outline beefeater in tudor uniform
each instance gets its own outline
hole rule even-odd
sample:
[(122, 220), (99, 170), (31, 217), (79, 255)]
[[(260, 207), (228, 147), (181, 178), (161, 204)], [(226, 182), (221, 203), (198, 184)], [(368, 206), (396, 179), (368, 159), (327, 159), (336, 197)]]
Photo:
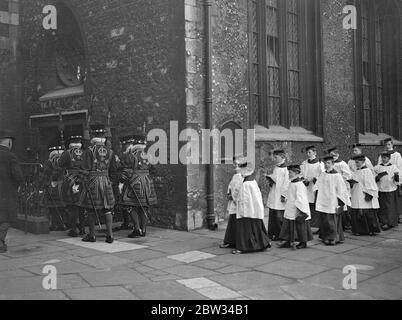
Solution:
[(131, 238), (146, 236), (146, 227), (149, 217), (150, 207), (157, 204), (157, 198), (153, 182), (150, 176), (150, 172), (153, 168), (149, 162), (149, 156), (146, 152), (146, 138), (145, 134), (137, 134), (124, 137), (121, 140), (124, 150), (121, 161), (122, 171), (120, 179), (119, 189), (121, 194), (119, 200), (119, 204), (129, 212), (134, 224), (134, 231), (128, 236)]
[(110, 148), (105, 146), (107, 130), (104, 125), (95, 125), (91, 127), (93, 137), (91, 141), (91, 145), (83, 154), (83, 168), (88, 171), (88, 177), (83, 185), (84, 189), (81, 196), (80, 205), (86, 209), (88, 214), (89, 233), (81, 240), (85, 242), (96, 242), (95, 231), (95, 223), (101, 214), (105, 215), (107, 233), (106, 240), (107, 243), (114, 243), (112, 228), (113, 218), (113, 211), (115, 204), (115, 199), (112, 184), (110, 178), (111, 173), (117, 169), (118, 165), (117, 158), (114, 153)]
[(81, 195), (84, 189), (82, 185), (86, 178), (83, 169), (83, 159), (82, 136), (72, 136), (69, 140), (69, 149), (62, 154), (58, 164), (65, 170), (64, 180), (62, 186), (62, 196), (65, 203), (66, 203), (69, 214), (71, 229), (67, 235), (71, 237), (76, 237), (79, 235), (84, 235), (85, 229), (82, 214), (83, 214), (82, 209), (79, 205)]
[(65, 223), (63, 219), (65, 204), (63, 200), (61, 191), (63, 180), (63, 170), (59, 164), (59, 160), (65, 149), (61, 146), (49, 147), (49, 157), (44, 164), (43, 180), (44, 190), (41, 206), (48, 208), (50, 224), (50, 230), (53, 231), (66, 229)]

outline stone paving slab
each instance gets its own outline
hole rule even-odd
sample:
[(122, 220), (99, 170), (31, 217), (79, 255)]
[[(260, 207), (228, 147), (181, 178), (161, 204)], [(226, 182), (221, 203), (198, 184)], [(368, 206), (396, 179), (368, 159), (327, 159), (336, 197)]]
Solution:
[(307, 249), (299, 250), (295, 251), (290, 249), (278, 249), (274, 251), (272, 251), (272, 254), (280, 258), (287, 258), (289, 259), (310, 262), (317, 259), (325, 257), (331, 256), (334, 254), (331, 252), (321, 250), (317, 250), (314, 248), (308, 247)]
[(251, 271), (251, 270), (252, 269), (239, 266), (233, 265), (229, 265), (225, 267), (217, 270), (214, 270), (223, 274), (237, 273)]
[(8, 252), (4, 254), (6, 257), (13, 258), (25, 257), (35, 255), (51, 254), (57, 252), (65, 251), (67, 249), (66, 248), (55, 246), (53, 246), (41, 243), (36, 243), (34, 244), (22, 245), (14, 247)]
[(168, 281), (174, 280), (178, 280), (183, 279), (180, 277), (175, 275), (170, 274), (168, 275), (152, 277), (149, 279), (152, 280), (153, 282)]
[(119, 286), (113, 286), (115, 287), (108, 286), (110, 287), (100, 287), (92, 288), (76, 289), (64, 290), (65, 294), (70, 298), (74, 300), (139, 300), (133, 293), (126, 289)]
[(199, 267), (208, 269), (212, 270), (216, 271), (215, 270), (219, 271), (224, 268), (228, 266), (228, 264), (216, 261), (210, 260), (202, 260), (191, 263), (191, 265)]
[(115, 253), (119, 252), (136, 250), (145, 248), (145, 246), (129, 243), (119, 241), (115, 241), (111, 244), (106, 243), (99, 240), (94, 243), (83, 242), (80, 238), (70, 238), (66, 239), (61, 239), (56, 241), (67, 243), (80, 247), (91, 249), (107, 253)]
[(0, 272), (7, 270), (13, 270), (19, 268), (23, 268), (33, 266), (44, 265), (47, 261), (52, 260), (68, 261), (73, 259), (75, 257), (64, 253), (58, 252), (53, 254), (36, 255), (32, 256), (9, 259), (1, 262), (0, 267)]
[(122, 258), (127, 259), (133, 262), (149, 260), (157, 258), (164, 257), (165, 255), (164, 253), (146, 248), (148, 249), (139, 249), (134, 251), (114, 253), (114, 257), (115, 256)]
[(328, 288), (323, 288), (318, 286), (312, 285), (296, 284), (292, 284), (294, 285), (282, 286), (281, 288), (295, 299), (300, 300), (372, 300), (372, 297), (360, 292), (356, 292), (352, 290), (348, 291), (344, 290), (336, 290)]
[(25, 270), (21, 269), (14, 269), (16, 270), (2, 271), (0, 273), (0, 279), (3, 278), (11, 278), (26, 277), (30, 277), (34, 275), (34, 274)]
[(372, 247), (360, 247), (351, 251), (346, 252), (345, 254), (347, 255), (356, 256), (369, 257), (375, 259), (391, 262), (395, 262), (402, 263), (402, 256), (400, 252), (400, 250), (391, 248), (380, 247), (376, 247), (370, 246)]
[(359, 248), (359, 246), (347, 243), (340, 244), (333, 246), (327, 246), (321, 243), (321, 244), (318, 245), (314, 247), (314, 249), (321, 250), (334, 253), (342, 253), (346, 252)]
[(384, 273), (401, 265), (397, 262), (380, 259), (373, 258), (369, 256), (363, 256), (344, 254), (338, 254), (338, 255), (326, 257), (311, 261), (312, 264), (316, 264), (338, 269), (341, 270), (346, 266), (351, 265), (355, 265), (359, 269), (357, 273), (361, 273), (373, 276)]
[(245, 290), (240, 291), (239, 293), (244, 296), (249, 298), (252, 300), (294, 300), (290, 295), (285, 292), (279, 287), (270, 287), (268, 288), (261, 287), (257, 288), (253, 288)]
[(150, 259), (152, 260), (143, 261), (142, 264), (148, 267), (150, 267), (156, 269), (163, 269), (181, 264), (183, 264), (182, 263), (176, 260), (169, 259), (166, 257), (162, 257), (164, 258)]
[(61, 291), (55, 291), (51, 290), (53, 291), (39, 292), (18, 293), (8, 294), (0, 294), (0, 300), (69, 300), (69, 298)]
[(9, 278), (0, 278), (0, 295), (9, 294), (20, 294), (32, 292), (36, 292), (45, 291), (42, 285), (43, 277), (39, 276), (30, 276), (32, 277)]
[(209, 277), (207, 277), (211, 280), (219, 283), (224, 286), (232, 289), (236, 291), (240, 291), (245, 290), (252, 288), (271, 287), (283, 285), (295, 282), (293, 280), (278, 276), (274, 275), (269, 275), (262, 272), (252, 271), (249, 272), (245, 272), (238, 274), (234, 273), (234, 274), (221, 275)]
[(172, 280), (164, 281), (155, 282), (148, 284), (129, 285), (125, 287), (131, 291), (137, 296), (141, 299), (148, 300), (205, 300), (206, 297), (193, 290), (186, 287)]
[[(78, 262), (72, 261), (63, 261), (56, 263), (50, 263), (56, 267), (58, 276), (59, 275), (66, 274), (72, 274), (89, 271), (93, 271), (96, 270), (92, 267)], [(44, 264), (33, 266), (25, 267), (24, 269), (37, 275), (43, 275), (43, 267), (49, 263), (42, 263)]]
[(357, 284), (357, 292), (363, 295), (367, 295), (375, 299), (380, 300), (402, 300), (402, 293), (401, 286), (387, 283), (378, 282), (378, 279), (370, 279), (368, 280)]
[(300, 279), (306, 278), (315, 274), (321, 273), (329, 269), (325, 266), (313, 265), (300, 261), (291, 260), (285, 259), (277, 261), (264, 265), (254, 268), (255, 270), (271, 274), (275, 274), (281, 276), (289, 278)]
[(116, 256), (107, 254), (108, 255), (103, 255), (95, 256), (84, 258), (75, 259), (76, 262), (94, 267), (98, 269), (102, 269), (115, 267), (118, 266), (125, 265), (131, 262), (130, 260), (117, 257)]
[(214, 300), (233, 299), (242, 297), (243, 296), (239, 293), (227, 288), (220, 286), (215, 286), (217, 287), (212, 287), (202, 288), (196, 291), (199, 293), (205, 296), (210, 299)]
[(280, 258), (274, 256), (269, 252), (264, 252), (262, 253), (245, 254), (239, 255), (234, 255), (230, 253), (223, 255), (218, 256), (212, 259), (215, 261), (236, 265), (243, 267), (253, 267), (276, 261), (280, 259)]
[[(342, 273), (342, 270), (338, 269), (334, 269), (303, 279), (301, 283), (309, 285), (313, 285), (324, 288), (328, 288), (338, 290), (343, 290), (343, 280), (346, 275)], [(361, 283), (361, 282), (370, 278), (371, 277), (367, 275), (359, 272), (357, 274), (357, 283)]]
[(182, 280), (178, 280), (177, 282), (191, 289), (195, 290), (203, 288), (214, 287), (219, 286), (221, 285), (204, 277), (199, 277), (201, 278), (186, 279)]
[(209, 270), (201, 268), (195, 266), (185, 265), (180, 265), (176, 266), (164, 269), (164, 271), (181, 277), (186, 278), (203, 277), (216, 275), (217, 273), (211, 270)]
[(81, 277), (87, 281), (90, 285), (94, 287), (115, 286), (128, 284), (141, 283), (146, 283), (150, 281), (139, 273), (133, 270), (112, 270), (110, 271), (104, 271), (88, 272), (80, 273)]
[(170, 256), (167, 257), (170, 259), (175, 260), (189, 264), (190, 263), (202, 260), (210, 259), (215, 257), (215, 255), (195, 250), (197, 251), (191, 251), (181, 254)]

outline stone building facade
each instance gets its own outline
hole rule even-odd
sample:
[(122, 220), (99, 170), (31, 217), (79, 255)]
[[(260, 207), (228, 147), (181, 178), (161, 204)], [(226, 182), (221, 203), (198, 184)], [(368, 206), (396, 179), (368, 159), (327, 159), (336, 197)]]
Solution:
[[(261, 173), (272, 169), (271, 151), (282, 147), (288, 152), (289, 162), (300, 162), (303, 158), (302, 148), (315, 143), (321, 154), (327, 146), (338, 145), (345, 159), (349, 157), (348, 145), (357, 142), (364, 144), (373, 161), (381, 148), (380, 141), (389, 135), (401, 141), (402, 73), (402, 0), (354, 1), (357, 11), (357, 30), (343, 28), (344, 8), (351, 3), (346, 0), (127, 0), (22, 0), (9, 2), (10, 32), (6, 54), (1, 54), (2, 78), (1, 85), (2, 95), (0, 108), (1, 124), (5, 125), (15, 120), (22, 143), (18, 144), (20, 156), (27, 147), (38, 150), (39, 158), (43, 158), (47, 147), (58, 134), (60, 113), (64, 124), (64, 134), (80, 133), (88, 114), (94, 122), (105, 121), (109, 112), (116, 135), (127, 126), (169, 129), (169, 121), (178, 121), (180, 129), (231, 128), (256, 129), (256, 165), (259, 183), (265, 197), (268, 190)], [(153, 224), (170, 228), (189, 230), (206, 227), (212, 214), (225, 218), (226, 189), (232, 173), (231, 164), (207, 165), (158, 165), (155, 179), (160, 202), (153, 214)], [(55, 5), (58, 13), (58, 30), (43, 30), (43, 7), (49, 4)], [(18, 47), (15, 41), (19, 24)], [(208, 178), (212, 171), (213, 179)]]

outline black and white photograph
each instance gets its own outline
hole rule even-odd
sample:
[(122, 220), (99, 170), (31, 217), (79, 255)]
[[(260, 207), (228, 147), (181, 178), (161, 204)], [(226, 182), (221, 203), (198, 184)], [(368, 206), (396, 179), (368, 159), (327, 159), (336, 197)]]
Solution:
[(0, 0), (0, 301), (138, 300), (131, 308), (143, 319), (178, 319), (215, 316), (244, 318), (256, 312), (254, 303), (261, 300), (402, 300), (402, 0)]

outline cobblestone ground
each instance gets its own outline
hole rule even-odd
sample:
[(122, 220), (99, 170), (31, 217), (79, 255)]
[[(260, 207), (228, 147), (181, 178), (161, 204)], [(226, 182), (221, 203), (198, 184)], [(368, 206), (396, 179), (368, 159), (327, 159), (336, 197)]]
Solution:
[[(120, 231), (115, 234), (116, 241), (112, 246), (104, 244), (104, 239), (100, 233), (96, 244), (86, 245), (78, 239), (67, 239), (65, 233), (58, 232), (47, 235), (28, 235), (16, 230), (11, 230), (9, 236), (9, 253), (0, 255), (0, 299), (75, 299), (150, 299), (154, 300), (233, 299), (402, 299), (402, 226), (375, 237), (356, 237), (349, 234), (345, 243), (334, 247), (325, 247), (316, 238), (306, 250), (294, 251), (274, 247), (266, 252), (234, 256), (229, 249), (222, 249), (218, 247), (224, 234), (224, 225), (216, 232), (202, 230), (191, 233), (151, 228), (147, 237), (139, 239), (127, 239), (127, 231)], [(353, 264), (357, 269), (357, 290), (343, 290), (343, 267)], [(57, 270), (57, 290), (43, 290), (43, 267), (52, 264)]]

